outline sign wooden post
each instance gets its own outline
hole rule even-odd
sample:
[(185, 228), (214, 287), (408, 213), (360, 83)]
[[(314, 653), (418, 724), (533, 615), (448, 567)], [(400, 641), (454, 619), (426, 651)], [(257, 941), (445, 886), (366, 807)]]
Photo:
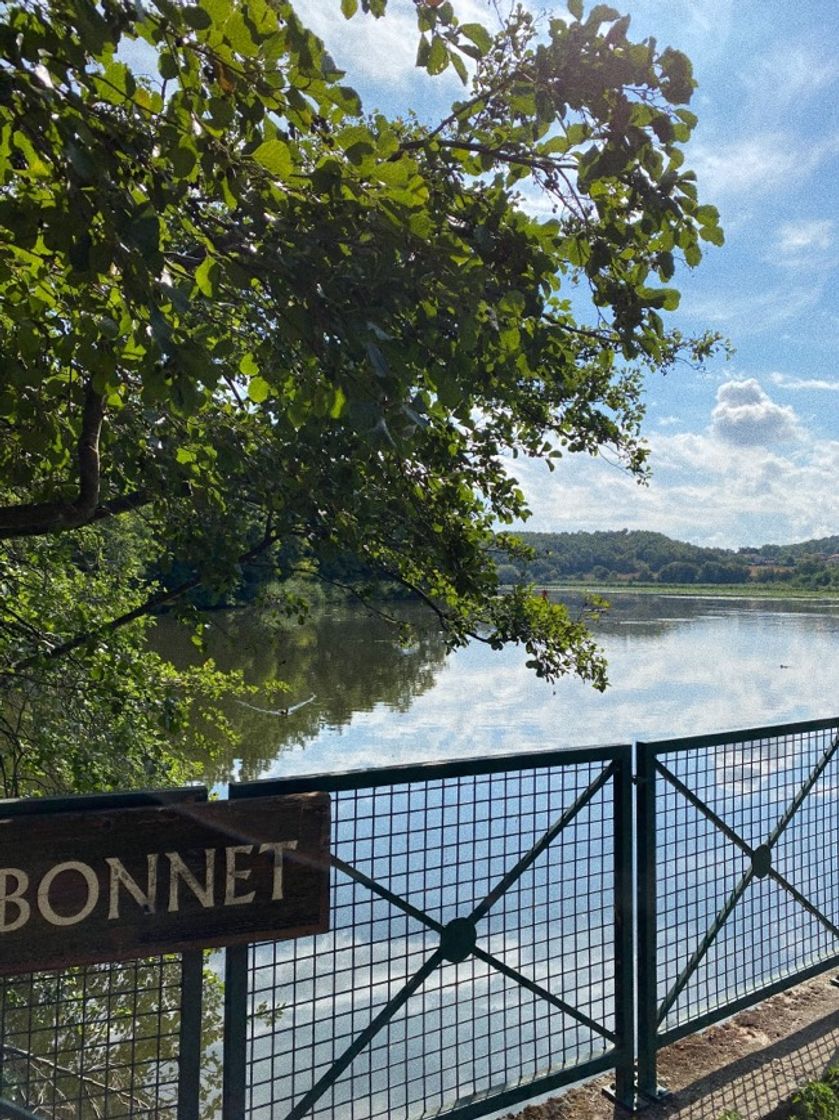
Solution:
[(0, 975), (203, 948), (296, 937), (327, 931), (329, 918), (330, 801), (327, 793), (308, 793), (209, 803), (184, 802), (155, 806), (4, 816), (0, 804)]

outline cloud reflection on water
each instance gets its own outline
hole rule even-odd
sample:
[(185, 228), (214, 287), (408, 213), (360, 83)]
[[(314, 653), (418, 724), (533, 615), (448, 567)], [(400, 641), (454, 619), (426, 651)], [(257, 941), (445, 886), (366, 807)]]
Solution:
[(836, 654), (839, 641), (839, 604), (789, 601), (690, 599), (626, 594), (613, 596), (613, 608), (596, 629), (609, 661), (610, 688), (602, 695), (576, 679), (566, 679), (552, 687), (533, 677), (520, 650), (493, 651), (476, 643), (450, 656), (438, 670), (434, 685), (417, 695), (407, 709), (380, 702), (340, 726), (324, 725), (304, 748), (282, 751), (264, 775), (347, 769), (448, 758), (687, 735), (834, 715), (838, 681)]

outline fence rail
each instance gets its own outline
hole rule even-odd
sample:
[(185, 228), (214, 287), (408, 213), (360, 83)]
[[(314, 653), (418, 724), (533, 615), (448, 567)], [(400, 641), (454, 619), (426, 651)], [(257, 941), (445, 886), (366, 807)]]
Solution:
[(632, 1059), (632, 1004), (631, 776), (622, 746), (584, 751), (542, 753), (237, 787), (236, 797), (327, 789), (333, 798), (333, 928), (328, 936), (252, 948), (249, 963), (249, 992), (285, 1010), (272, 1031), (260, 1031), (252, 1014), (247, 1044), (247, 1113), (254, 1118), (333, 1116), (352, 1102), (352, 1117), (476, 1116), (614, 1065), (628, 1078)]
[(839, 720), (824, 720), (637, 745), (637, 831), (639, 911), (639, 1083), (642, 1093), (655, 1094), (655, 1053), (660, 1047), (839, 963)]
[[(332, 801), (332, 920), (329, 934), (231, 948), (211, 956), (196, 953), (0, 979), (0, 1117), (89, 1120), (269, 1120), (352, 1116), (356, 1120), (478, 1117), (604, 1070), (615, 1069), (617, 1098), (629, 1107), (656, 1093), (656, 1053), (661, 1046), (839, 962), (839, 718), (686, 739), (458, 761), (233, 785), (230, 799), (321, 790)], [(178, 791), (3, 805), (16, 814), (177, 800)]]

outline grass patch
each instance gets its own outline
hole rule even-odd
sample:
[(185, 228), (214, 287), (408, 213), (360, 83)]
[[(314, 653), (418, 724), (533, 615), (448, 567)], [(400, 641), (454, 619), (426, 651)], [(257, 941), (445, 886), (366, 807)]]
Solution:
[(793, 1095), (788, 1116), (793, 1120), (839, 1120), (839, 1067), (831, 1067), (820, 1080), (809, 1083)]
[[(790, 1100), (771, 1113), (773, 1120), (839, 1120), (839, 1065), (828, 1069), (821, 1079), (808, 1083), (794, 1093)], [(719, 1115), (718, 1120), (744, 1120), (736, 1109), (727, 1109)]]

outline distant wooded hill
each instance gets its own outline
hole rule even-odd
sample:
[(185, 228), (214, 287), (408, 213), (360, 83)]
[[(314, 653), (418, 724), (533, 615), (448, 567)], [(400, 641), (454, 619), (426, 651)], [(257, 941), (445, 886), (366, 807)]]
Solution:
[(503, 583), (532, 582), (539, 584), (573, 581), (615, 581), (631, 583), (725, 584), (781, 582), (804, 588), (839, 588), (839, 535), (782, 546), (772, 545), (734, 550), (698, 547), (654, 532), (621, 530), (616, 531), (561, 533), (521, 533), (517, 535), (535, 551), (533, 559), (516, 563), (502, 562), (499, 567)]

